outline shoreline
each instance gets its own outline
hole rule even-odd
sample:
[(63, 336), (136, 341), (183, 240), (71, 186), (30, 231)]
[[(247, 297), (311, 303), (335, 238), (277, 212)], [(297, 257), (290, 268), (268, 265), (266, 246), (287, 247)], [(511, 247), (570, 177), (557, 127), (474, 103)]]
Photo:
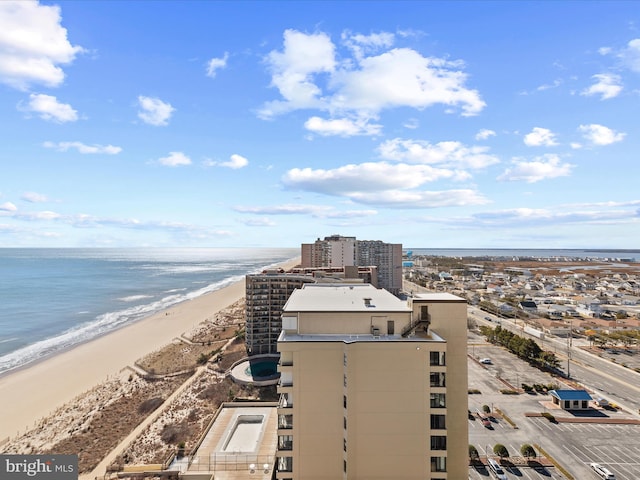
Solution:
[[(175, 338), (189, 331), (217, 313), (245, 296), (245, 278), (220, 289), (180, 303), (153, 314), (136, 322), (61, 352), (53, 356), (8, 372), (0, 377), (0, 397), (2, 401), (0, 412), (0, 449), (5, 440), (34, 427), (39, 420), (50, 415), (54, 410), (115, 375), (144, 356), (165, 346)], [(299, 263), (299, 257), (270, 267), (288, 269)]]

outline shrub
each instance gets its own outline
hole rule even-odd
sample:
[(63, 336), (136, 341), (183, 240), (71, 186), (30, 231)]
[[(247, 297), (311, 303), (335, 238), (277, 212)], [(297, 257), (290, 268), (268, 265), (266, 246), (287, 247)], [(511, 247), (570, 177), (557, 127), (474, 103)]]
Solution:
[(520, 449), (520, 454), (521, 452), (522, 456), (529, 459), (537, 456), (535, 450), (531, 445), (527, 444), (523, 444)]
[(485, 405), (482, 406), (482, 409), (484, 413), (490, 413), (491, 410), (489, 406), (485, 404)]
[(501, 389), (500, 392), (501, 394), (510, 395), (518, 395), (518, 393), (516, 390), (510, 389)]
[(543, 412), (542, 415), (543, 417), (547, 418), (550, 422), (555, 423), (557, 423), (555, 418), (551, 413), (547, 412)]
[(468, 389), (468, 394), (481, 394), (481, 391), (478, 389)]
[(476, 447), (475, 446), (470, 444), (468, 448), (469, 454), (469, 458), (472, 460), (478, 460), (479, 458), (479, 453)]
[(501, 458), (507, 458), (509, 457), (509, 453), (506, 447), (502, 444), (496, 444), (493, 448), (493, 452)]

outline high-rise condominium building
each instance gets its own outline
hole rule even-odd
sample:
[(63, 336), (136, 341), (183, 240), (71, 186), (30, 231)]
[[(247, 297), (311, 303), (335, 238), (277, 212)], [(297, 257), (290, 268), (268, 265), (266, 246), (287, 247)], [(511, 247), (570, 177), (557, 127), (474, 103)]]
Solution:
[(354, 237), (346, 237), (338, 235), (332, 235), (322, 240), (318, 239), (313, 244), (301, 244), (301, 267), (329, 267), (352, 266), (376, 266), (378, 270), (378, 286), (385, 289), (397, 295), (402, 289), (402, 244), (391, 244), (376, 240), (358, 240)]
[(276, 353), (277, 340), (281, 330), (281, 316), (282, 310), (292, 292), (297, 288), (301, 288), (303, 284), (315, 282), (314, 278), (310, 275), (303, 275), (287, 274), (278, 270), (268, 270), (260, 274), (246, 275), (245, 311), (246, 327), (246, 342), (247, 352), (251, 355), (271, 353)]
[(357, 282), (359, 278), (364, 282), (376, 285), (378, 279), (376, 267), (351, 267), (317, 268), (294, 268), (290, 273), (275, 269), (265, 271), (259, 274), (251, 274), (246, 276), (245, 314), (246, 324), (246, 345), (248, 354), (253, 355), (277, 352), (277, 340), (281, 330), (281, 318), (282, 310), (291, 293), (296, 289), (307, 283), (324, 282)]
[(423, 294), (403, 301), (384, 290), (366, 284), (350, 285), (305, 284), (302, 288), (293, 292), (283, 310), (282, 331), (278, 340), (281, 378), (279, 384), (277, 478), (297, 480), (324, 479), (440, 479), (456, 480), (468, 477), (466, 301), (450, 294)]

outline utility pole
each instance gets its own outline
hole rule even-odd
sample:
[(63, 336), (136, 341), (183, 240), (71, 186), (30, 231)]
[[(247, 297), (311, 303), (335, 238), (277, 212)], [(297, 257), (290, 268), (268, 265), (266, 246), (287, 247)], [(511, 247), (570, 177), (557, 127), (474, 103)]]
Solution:
[(571, 355), (572, 339), (572, 318), (570, 321), (570, 330), (567, 339), (567, 378), (571, 379), (570, 368)]

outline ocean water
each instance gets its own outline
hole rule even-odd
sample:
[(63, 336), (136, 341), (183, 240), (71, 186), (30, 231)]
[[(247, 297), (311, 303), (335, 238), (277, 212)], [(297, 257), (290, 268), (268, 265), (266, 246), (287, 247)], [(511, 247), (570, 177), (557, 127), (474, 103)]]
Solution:
[(266, 249), (172, 248), (168, 249), (0, 249), (0, 374), (46, 357), (114, 330), (178, 303), (221, 288), (242, 278), (249, 273), (256, 273), (267, 267), (299, 256), (299, 248)]

